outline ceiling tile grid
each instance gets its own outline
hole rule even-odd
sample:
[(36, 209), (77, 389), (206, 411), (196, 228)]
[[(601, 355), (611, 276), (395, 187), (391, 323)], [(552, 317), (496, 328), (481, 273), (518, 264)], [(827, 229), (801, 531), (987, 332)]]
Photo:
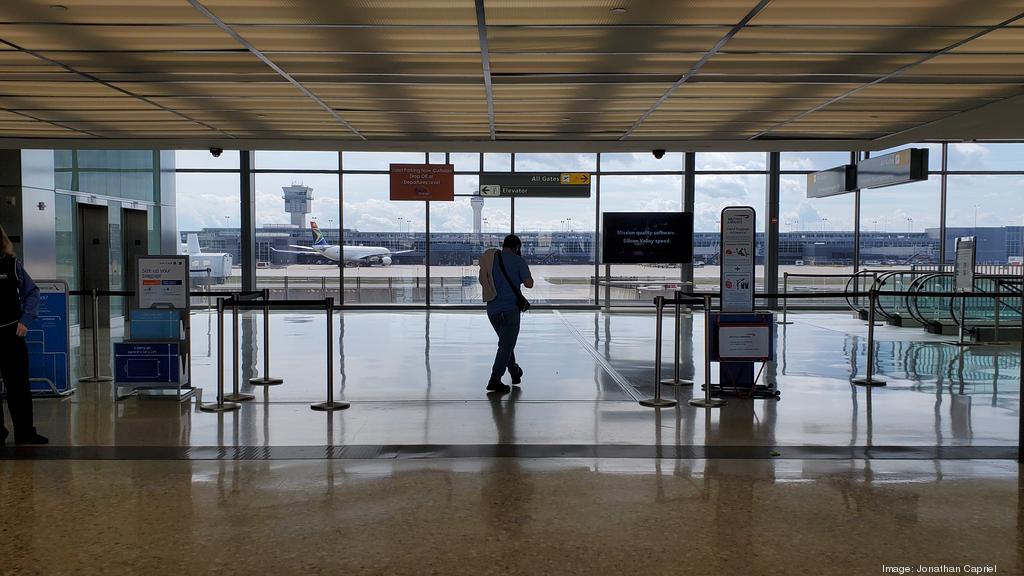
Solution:
[(192, 142), (255, 139), (346, 141), (418, 142), (454, 140), (658, 142), (777, 140), (847, 140), (861, 144), (967, 113), (1024, 94), (1024, 0), (859, 0), (840, 3), (826, 0), (342, 0), (6, 0), (0, 3), (0, 139), (39, 138), (162, 139)]

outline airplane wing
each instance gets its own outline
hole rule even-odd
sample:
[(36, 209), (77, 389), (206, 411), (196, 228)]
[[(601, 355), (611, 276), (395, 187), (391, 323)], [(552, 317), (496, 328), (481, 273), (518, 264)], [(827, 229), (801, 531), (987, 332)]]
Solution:
[(403, 250), (401, 251), (391, 251), (390, 254), (393, 255), (407, 253), (415, 251), (413, 250)]
[(289, 245), (289, 247), (294, 248), (303, 249), (301, 250), (281, 250), (271, 247), (272, 251), (277, 253), (300, 254), (320, 254), (320, 251), (307, 247), (301, 246), (297, 246)]

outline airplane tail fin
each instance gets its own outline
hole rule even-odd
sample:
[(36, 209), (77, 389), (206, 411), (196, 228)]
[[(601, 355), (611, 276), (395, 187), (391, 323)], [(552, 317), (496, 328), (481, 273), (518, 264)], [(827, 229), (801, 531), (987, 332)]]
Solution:
[(311, 221), (310, 224), (311, 230), (314, 237), (313, 247), (325, 246), (328, 244), (326, 239), (323, 235), (319, 230), (317, 225), (315, 221)]
[(200, 244), (199, 245), (198, 235), (194, 233), (190, 233), (187, 237), (187, 243), (188, 253), (193, 255), (201, 253)]

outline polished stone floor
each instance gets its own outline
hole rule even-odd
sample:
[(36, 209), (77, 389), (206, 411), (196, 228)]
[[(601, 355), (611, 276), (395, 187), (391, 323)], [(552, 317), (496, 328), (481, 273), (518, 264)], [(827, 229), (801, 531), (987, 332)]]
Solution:
[[(694, 388), (663, 388), (680, 405), (655, 411), (636, 402), (654, 393), (654, 316), (635, 312), (535, 311), (525, 317), (517, 354), (526, 372), (521, 390), (498, 398), (483, 394), (496, 337), (482, 313), (466, 311), (348, 311), (334, 315), (333, 363), (336, 396), (353, 404), (347, 411), (323, 414), (308, 407), (326, 398), (326, 313), (273, 313), (271, 320), (271, 375), (286, 379), (279, 387), (250, 387), (247, 378), (263, 374), (263, 324), (258, 312), (240, 318), (240, 388), (257, 396), (234, 413), (201, 413), (195, 403), (137, 398), (115, 401), (111, 383), (81, 383), (69, 398), (35, 400), (38, 428), (53, 440), (50, 447), (10, 447), (0, 454), (0, 574), (564, 574), (880, 574), (885, 566), (996, 566), (1000, 575), (1024, 572), (1024, 498), (1016, 454), (1020, 395), (1018, 346), (955, 347), (918, 329), (877, 328), (875, 373), (889, 385), (877, 389), (852, 386), (851, 377), (864, 375), (867, 327), (844, 313), (791, 313), (794, 324), (777, 328), (777, 359), (760, 376), (781, 390), (780, 400), (731, 399), (723, 410), (702, 410), (687, 404), (703, 383), (703, 315), (683, 316), (680, 373), (699, 382)], [(207, 403), (216, 397), (217, 321), (202, 311), (193, 316), (193, 380)], [(672, 375), (672, 323), (664, 325), (663, 375)], [(232, 388), (230, 315), (226, 327), (226, 384)], [(87, 344), (75, 370), (92, 373)]]

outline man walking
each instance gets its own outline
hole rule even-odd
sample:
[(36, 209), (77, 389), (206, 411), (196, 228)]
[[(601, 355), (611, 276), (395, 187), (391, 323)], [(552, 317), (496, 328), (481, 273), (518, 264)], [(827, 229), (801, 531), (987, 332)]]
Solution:
[(514, 353), (520, 329), (520, 285), (530, 288), (535, 286), (528, 266), (521, 254), (522, 242), (518, 236), (510, 233), (503, 241), (501, 250), (489, 249), (480, 258), (479, 278), (483, 291), (483, 298), (487, 305), (488, 318), (498, 337), (498, 347), (486, 389), (490, 392), (507, 393), (512, 389), (500, 380), (508, 370), (513, 385), (521, 384), (523, 369), (517, 364)]

